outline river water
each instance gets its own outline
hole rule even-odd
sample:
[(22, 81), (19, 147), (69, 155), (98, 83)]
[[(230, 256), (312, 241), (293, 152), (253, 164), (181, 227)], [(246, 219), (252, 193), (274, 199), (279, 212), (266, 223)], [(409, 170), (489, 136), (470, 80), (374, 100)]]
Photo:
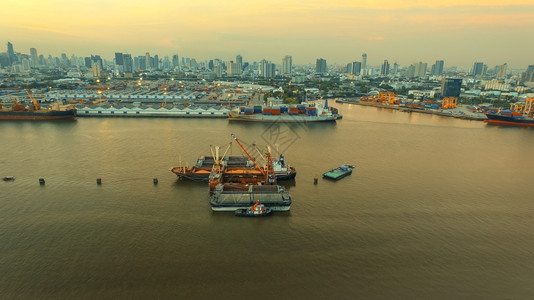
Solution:
[[(532, 184), (534, 129), (491, 126), (481, 122), (343, 104), (336, 104), (345, 118), (333, 124), (284, 124), (236, 123), (221, 119), (80, 118), (70, 122), (0, 122), (0, 176), (15, 175), (16, 181), (0, 183), (0, 299), (50, 298), (77, 299), (146, 298), (203, 299), (207, 298), (318, 299), (531, 299), (534, 294), (534, 202)], [(193, 164), (199, 155), (209, 154), (210, 145), (230, 146), (233, 132), (252, 153), (252, 143), (262, 148), (269, 144), (275, 154), (281, 152), (298, 173), (294, 182), (284, 182), (294, 200), (290, 212), (277, 212), (266, 218), (238, 218), (227, 212), (211, 212), (207, 184), (179, 181), (169, 168), (183, 164)], [(336, 182), (323, 180), (320, 174), (344, 163), (356, 165), (353, 175)], [(234, 141), (227, 154), (243, 155)], [(39, 178), (45, 179), (45, 185), (39, 185)]]

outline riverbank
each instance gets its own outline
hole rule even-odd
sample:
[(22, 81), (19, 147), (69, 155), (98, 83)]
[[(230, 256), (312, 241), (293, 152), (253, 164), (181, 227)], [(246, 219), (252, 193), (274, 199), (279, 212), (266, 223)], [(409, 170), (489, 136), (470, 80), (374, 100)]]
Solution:
[(468, 106), (464, 105), (459, 105), (453, 109), (442, 109), (414, 108), (402, 106), (391, 104), (386, 104), (373, 102), (369, 102), (342, 100), (337, 100), (336, 103), (346, 104), (350, 104), (366, 106), (372, 106), (374, 107), (401, 111), (411, 113), (420, 113), (437, 115), (445, 117), (450, 117), (468, 120), (483, 121), (486, 119), (485, 114), (471, 111)]

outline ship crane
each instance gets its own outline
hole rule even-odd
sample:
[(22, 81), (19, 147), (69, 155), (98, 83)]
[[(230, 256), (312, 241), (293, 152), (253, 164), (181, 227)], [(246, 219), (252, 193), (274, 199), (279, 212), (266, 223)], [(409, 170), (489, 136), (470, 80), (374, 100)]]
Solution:
[(262, 169), (246, 150), (234, 134), (231, 134), (232, 138), (237, 142), (240, 147), (248, 157), (255, 165), (258, 170), (264, 175), (266, 184), (275, 184), (276, 182), (276, 178), (274, 173), (274, 169), (270, 153), (270, 149), (267, 153), (267, 165), (266, 172), (262, 170)]

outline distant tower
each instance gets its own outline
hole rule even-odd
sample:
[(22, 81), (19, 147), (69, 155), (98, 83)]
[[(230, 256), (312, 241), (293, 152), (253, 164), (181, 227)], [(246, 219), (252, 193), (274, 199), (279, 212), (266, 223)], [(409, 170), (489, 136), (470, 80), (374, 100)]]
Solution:
[(13, 46), (13, 44), (9, 42), (7, 42), (7, 49), (9, 60), (11, 65), (18, 61), (14, 51)]
[(436, 60), (435, 64), (431, 66), (431, 75), (435, 76), (439, 76), (443, 74), (444, 65), (444, 61), (442, 60)]
[(116, 52), (115, 55), (115, 64), (117, 65), (121, 65), (121, 67), (124, 63), (123, 53)]
[(318, 73), (322, 74), (327, 73), (327, 67), (326, 60), (322, 58), (318, 58), (316, 61), (316, 73)]
[(497, 74), (497, 77), (502, 78), (506, 77), (507, 71), (507, 63), (504, 63), (504, 64), (500, 66), (499, 71)]
[(291, 75), (292, 73), (292, 56), (287, 55), (287, 56), (284, 57), (282, 61), (282, 74), (285, 75)]
[(174, 68), (179, 67), (179, 56), (176, 54), (175, 53), (172, 57), (172, 67)]
[(133, 63), (132, 56), (129, 54), (123, 54), (123, 68), (125, 73), (133, 73)]
[(381, 75), (388, 75), (390, 71), (390, 66), (388, 60), (384, 60), (384, 62), (381, 69)]
[(39, 60), (36, 48), (30, 48), (31, 62), (32, 60), (32, 66), (35, 67), (39, 65)]
[(483, 74), (484, 70), (484, 63), (480, 62), (475, 62), (474, 65), (472, 75), (474, 76), (485, 75)]
[(363, 75), (366, 75), (367, 73), (367, 55), (368, 54), (364, 53), (362, 55), (362, 67), (361, 65)]

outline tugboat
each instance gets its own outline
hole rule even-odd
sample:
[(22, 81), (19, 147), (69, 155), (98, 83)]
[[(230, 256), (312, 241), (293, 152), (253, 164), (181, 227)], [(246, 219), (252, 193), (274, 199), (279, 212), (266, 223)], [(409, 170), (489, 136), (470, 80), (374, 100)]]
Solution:
[(251, 207), (243, 209), (238, 209), (234, 212), (236, 216), (245, 217), (259, 217), (268, 216), (272, 211), (272, 209), (264, 206), (262, 203), (261, 205), (257, 199), (256, 203)]
[(15, 179), (15, 177), (13, 176), (6, 176), (1, 179), (4, 181), (14, 181)]

